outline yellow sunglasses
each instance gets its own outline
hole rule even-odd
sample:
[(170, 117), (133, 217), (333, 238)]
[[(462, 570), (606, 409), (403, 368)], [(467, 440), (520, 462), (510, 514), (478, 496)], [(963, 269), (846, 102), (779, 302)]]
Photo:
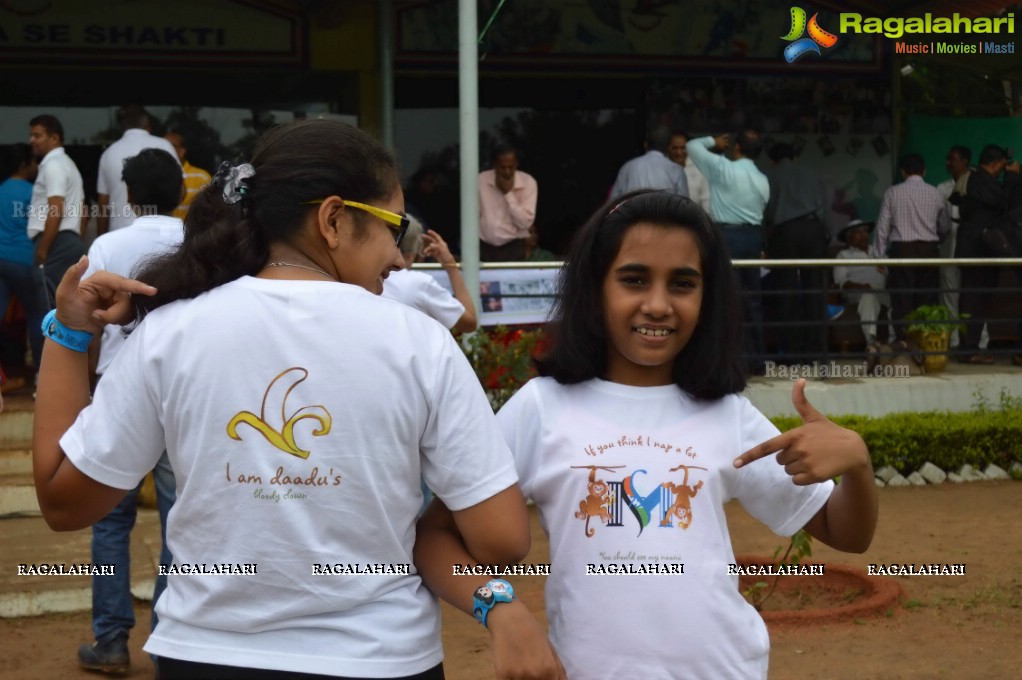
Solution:
[[(343, 205), (370, 213), (385, 222), (394, 234), (396, 245), (399, 247), (407, 231), (410, 222), (407, 216), (396, 213), (377, 207), (349, 200), (341, 199)], [(324, 202), (325, 199), (304, 202), (303, 204), (318, 204)]]

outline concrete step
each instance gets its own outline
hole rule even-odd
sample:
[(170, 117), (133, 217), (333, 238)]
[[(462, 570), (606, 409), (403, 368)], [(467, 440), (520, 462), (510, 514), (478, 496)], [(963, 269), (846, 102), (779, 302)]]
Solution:
[[(65, 572), (74, 565), (91, 564), (91, 530), (87, 529), (74, 532), (53, 532), (41, 517), (0, 519), (0, 534), (4, 547), (0, 552), (0, 618), (34, 616), (58, 612), (87, 611), (91, 609), (91, 575), (28, 575), (18, 574), (38, 565), (63, 565)], [(156, 511), (140, 509), (130, 544), (132, 593), (135, 598), (151, 601), (161, 546), (159, 516)]]
[(31, 473), (25, 474), (8, 474), (0, 475), (0, 518), (35, 516), (41, 515), (36, 495), (33, 477)]
[(15, 475), (32, 474), (32, 452), (30, 447), (21, 447), (7, 448), (0, 446), (0, 476), (7, 475)]
[(33, 435), (34, 408), (35, 404), (30, 391), (26, 395), (22, 389), (16, 394), (4, 394), (4, 409), (0, 416), (0, 448), (6, 449), (19, 448), (30, 449)]
[(32, 475), (32, 436), (35, 402), (31, 395), (31, 388), (25, 388), (4, 396), (4, 407), (0, 417), (0, 518), (34, 516), (40, 516), (40, 511), (36, 498)]

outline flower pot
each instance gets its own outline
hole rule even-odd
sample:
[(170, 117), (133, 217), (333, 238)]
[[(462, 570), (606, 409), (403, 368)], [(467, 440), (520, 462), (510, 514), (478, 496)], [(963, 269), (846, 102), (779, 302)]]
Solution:
[[(926, 373), (937, 373), (945, 370), (949, 360), (948, 354), (950, 339), (950, 330), (943, 330), (924, 333), (913, 333), (913, 338), (923, 352), (927, 353), (924, 358), (924, 369)], [(929, 354), (932, 352), (939, 352), (939, 354)]]

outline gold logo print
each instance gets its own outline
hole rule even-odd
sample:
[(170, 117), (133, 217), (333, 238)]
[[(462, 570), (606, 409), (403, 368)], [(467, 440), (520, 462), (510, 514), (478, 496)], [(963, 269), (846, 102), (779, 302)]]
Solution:
[[(294, 389), (308, 377), (308, 371), (300, 367), (291, 367), (279, 374), (271, 382), (264, 393), (259, 416), (246, 410), (236, 414), (227, 425), (227, 433), (233, 440), (242, 440), (237, 431), (239, 425), (248, 424), (261, 434), (273, 446), (286, 453), (305, 459), (309, 457), (310, 451), (302, 449), (296, 443), (294, 437), (294, 427), (301, 420), (310, 418), (319, 422), (320, 427), (312, 431), (312, 436), (322, 436), (331, 432), (332, 418), (323, 405), (311, 405), (300, 408), (289, 417), (286, 411), (287, 398)], [(301, 377), (293, 381), (283, 395), (281, 402), (280, 421), (282, 425), (279, 431), (266, 421), (266, 408), (268, 399), (275, 384), (285, 376), (293, 372), (301, 372)]]

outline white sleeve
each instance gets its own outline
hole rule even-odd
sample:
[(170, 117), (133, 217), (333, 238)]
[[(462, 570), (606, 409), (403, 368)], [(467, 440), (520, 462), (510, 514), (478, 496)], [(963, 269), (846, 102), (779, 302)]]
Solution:
[(506, 402), (497, 415), (497, 420), (514, 458), (520, 486), (526, 499), (532, 498), (536, 474), (539, 468), (537, 457), (541, 455), (540, 437), (541, 429), (538, 416), (538, 395), (531, 380)]
[[(806, 486), (796, 486), (782, 466), (776, 462), (776, 454), (771, 454), (739, 469), (739, 479), (735, 496), (749, 513), (781, 536), (790, 536), (803, 527), (825, 504), (834, 486), (832, 481)], [(777, 428), (745, 398), (741, 396), (738, 414), (741, 431), (741, 453), (779, 434)]]
[(417, 307), (449, 329), (454, 327), (465, 312), (465, 306), (434, 279), (430, 276), (423, 279), (420, 296), (422, 307)]
[[(833, 273), (834, 282), (840, 287), (849, 279), (850, 268), (846, 266), (834, 266)], [(836, 259), (848, 259), (853, 256), (849, 255), (845, 255), (845, 251), (843, 250), (836, 254)]]
[(108, 151), (104, 151), (100, 158), (98, 170), (97, 183), (97, 193), (109, 196), (111, 192), (111, 188), (109, 185), (109, 180), (107, 176), (111, 157)]
[(145, 356), (145, 334), (147, 324), (143, 322), (128, 338), (117, 357), (100, 380), (92, 404), (82, 411), (73, 425), (60, 440), (60, 446), (70, 461), (87, 476), (111, 487), (128, 490), (133, 489), (146, 474), (154, 468), (166, 447), (160, 398), (150, 381), (151, 359)]
[(517, 479), (512, 457), (496, 423), (493, 412), (477, 378), (463, 353), (449, 333), (444, 332), (443, 345), (435, 360), (437, 367), (429, 417), (420, 444), (422, 459), (422, 474), (427, 484), (452, 511), (461, 510), (488, 499), (516, 483)]

